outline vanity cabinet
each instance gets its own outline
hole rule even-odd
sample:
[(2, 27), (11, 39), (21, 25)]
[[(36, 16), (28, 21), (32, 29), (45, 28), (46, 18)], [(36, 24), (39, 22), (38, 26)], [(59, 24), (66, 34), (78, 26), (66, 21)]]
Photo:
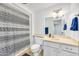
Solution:
[(52, 42), (54, 43), (51, 42), (45, 41), (44, 41), (44, 56), (57, 56), (59, 54), (60, 50), (59, 47), (60, 49), (60, 44)]
[(57, 51), (56, 50), (58, 49), (47, 46), (44, 46), (44, 56), (53, 56), (51, 55), (56, 56), (57, 52), (56, 54)]
[(78, 46), (74, 46), (65, 44), (58, 43), (46, 41), (44, 41), (44, 46), (43, 44), (44, 48), (44, 56), (78, 56), (79, 54), (79, 47)]

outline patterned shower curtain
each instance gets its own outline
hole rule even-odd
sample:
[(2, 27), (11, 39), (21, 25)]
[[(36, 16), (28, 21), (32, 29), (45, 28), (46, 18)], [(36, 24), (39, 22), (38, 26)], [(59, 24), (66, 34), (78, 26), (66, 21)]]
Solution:
[(27, 48), (30, 44), (30, 37), (29, 32), (30, 34), (29, 27), (30, 29), (29, 24), (29, 16), (25, 14), (24, 14), (21, 12), (15, 9), (10, 8), (10, 7), (3, 4), (0, 4), (0, 56), (4, 56), (15, 55), (20, 51), (25, 48)]

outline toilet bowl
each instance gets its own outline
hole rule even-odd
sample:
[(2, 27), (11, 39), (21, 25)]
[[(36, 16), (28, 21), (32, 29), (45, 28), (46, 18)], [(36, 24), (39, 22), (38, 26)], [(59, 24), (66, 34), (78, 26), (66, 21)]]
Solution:
[(31, 46), (31, 50), (34, 56), (38, 56), (41, 50), (41, 49), (40, 45), (36, 44), (35, 44)]

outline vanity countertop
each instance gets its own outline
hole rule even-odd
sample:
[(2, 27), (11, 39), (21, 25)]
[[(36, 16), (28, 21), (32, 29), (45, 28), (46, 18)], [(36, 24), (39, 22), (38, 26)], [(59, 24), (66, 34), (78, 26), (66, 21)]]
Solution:
[(55, 35), (51, 37), (44, 35), (46, 36), (42, 35), (33, 35), (37, 37), (38, 37), (43, 40), (45, 41), (49, 41), (54, 42), (67, 44), (77, 46), (79, 46), (79, 41), (77, 40), (73, 40), (75, 39), (62, 35)]

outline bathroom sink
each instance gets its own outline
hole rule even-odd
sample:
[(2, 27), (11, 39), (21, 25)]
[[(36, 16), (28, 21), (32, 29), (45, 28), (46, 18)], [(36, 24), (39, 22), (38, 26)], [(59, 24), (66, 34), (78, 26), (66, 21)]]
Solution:
[(51, 36), (52, 40), (61, 40), (56, 36)]
[(50, 37), (54, 38), (56, 37), (52, 36)]

